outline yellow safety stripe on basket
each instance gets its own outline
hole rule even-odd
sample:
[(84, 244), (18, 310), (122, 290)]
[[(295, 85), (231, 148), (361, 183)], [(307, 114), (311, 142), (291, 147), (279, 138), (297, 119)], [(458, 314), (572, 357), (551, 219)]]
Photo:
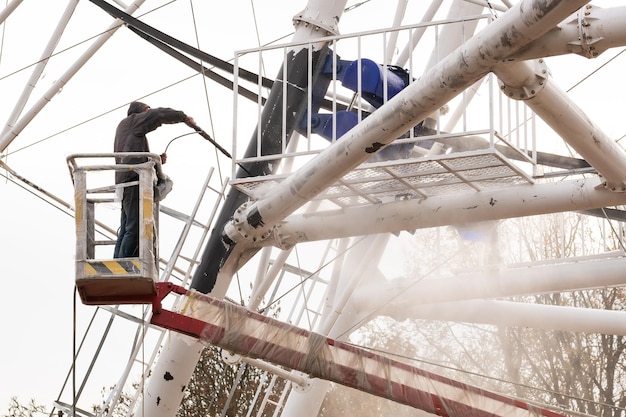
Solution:
[(140, 272), (141, 266), (139, 260), (121, 260), (119, 261), (111, 260), (105, 261), (98, 261), (87, 263), (85, 263), (85, 273), (87, 276), (98, 275), (117, 275), (136, 274)]

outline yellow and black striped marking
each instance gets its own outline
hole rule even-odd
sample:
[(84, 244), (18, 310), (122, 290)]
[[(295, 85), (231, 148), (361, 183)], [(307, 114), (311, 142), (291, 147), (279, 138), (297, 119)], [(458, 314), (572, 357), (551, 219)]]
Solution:
[(141, 267), (139, 259), (134, 259), (132, 260), (116, 260), (98, 261), (87, 263), (85, 265), (85, 272), (86, 276), (92, 276), (96, 275), (100, 276), (117, 275), (139, 274)]

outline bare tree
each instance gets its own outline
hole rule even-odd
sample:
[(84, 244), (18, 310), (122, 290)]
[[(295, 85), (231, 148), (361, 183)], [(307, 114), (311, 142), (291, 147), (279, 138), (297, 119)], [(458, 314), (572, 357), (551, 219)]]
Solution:
[(35, 400), (31, 399), (27, 404), (22, 404), (18, 401), (17, 397), (11, 397), (9, 407), (6, 414), (3, 415), (3, 417), (33, 417), (46, 415), (50, 412), (42, 405), (36, 404)]
[[(360, 329), (359, 344), (391, 352), (403, 352), (423, 368), (468, 383), (567, 411), (603, 417), (626, 417), (626, 338), (616, 335), (592, 334), (529, 328), (418, 320), (394, 322), (387, 318), (378, 318)], [(414, 269), (418, 279), (428, 274), (446, 277), (460, 270), (475, 269), (500, 260), (506, 263), (567, 259), (572, 257), (601, 253), (621, 249), (621, 228), (601, 219), (586, 217), (574, 212), (509, 220), (499, 224), (497, 238), (477, 239), (469, 243), (464, 239), (455, 239), (453, 227), (416, 233), (413, 259), (420, 261)], [(626, 308), (626, 294), (622, 288), (608, 288), (512, 298), (512, 301), (574, 307), (622, 311)], [(398, 349), (408, 343), (413, 344), (413, 349)], [(389, 341), (395, 338), (398, 344), (392, 347)], [(439, 239), (435, 248), (434, 239)]]

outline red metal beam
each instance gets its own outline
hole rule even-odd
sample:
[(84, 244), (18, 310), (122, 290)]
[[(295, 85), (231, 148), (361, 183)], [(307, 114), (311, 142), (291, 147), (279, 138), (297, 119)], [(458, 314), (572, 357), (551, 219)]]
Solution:
[(170, 292), (185, 294), (186, 289), (169, 283), (157, 283), (157, 294), (151, 323), (161, 327), (195, 337), (242, 356), (262, 359), (275, 364), (303, 372), (311, 376), (331, 381), (420, 409), (441, 416), (501, 417), (524, 416), (565, 417), (555, 412), (453, 380), (368, 351), (288, 324), (250, 311), (242, 307), (214, 299), (196, 292), (188, 294), (191, 304), (200, 303), (200, 309), (188, 313), (204, 316), (193, 317), (161, 309), (160, 301)]

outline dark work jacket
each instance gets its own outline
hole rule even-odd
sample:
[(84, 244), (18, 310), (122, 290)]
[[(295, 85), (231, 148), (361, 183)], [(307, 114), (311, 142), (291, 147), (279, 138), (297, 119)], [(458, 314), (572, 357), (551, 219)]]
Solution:
[[(140, 113), (135, 113), (131, 114), (120, 122), (116, 130), (114, 145), (114, 152), (150, 152), (146, 134), (156, 129), (163, 124), (171, 124), (183, 122), (188, 118), (184, 112), (168, 108), (151, 108), (150, 110)], [(116, 184), (138, 180), (138, 173), (131, 171), (116, 171), (115, 176), (115, 180)], [(131, 164), (136, 165), (147, 161), (146, 157), (116, 157), (116, 163), (121, 164)]]

